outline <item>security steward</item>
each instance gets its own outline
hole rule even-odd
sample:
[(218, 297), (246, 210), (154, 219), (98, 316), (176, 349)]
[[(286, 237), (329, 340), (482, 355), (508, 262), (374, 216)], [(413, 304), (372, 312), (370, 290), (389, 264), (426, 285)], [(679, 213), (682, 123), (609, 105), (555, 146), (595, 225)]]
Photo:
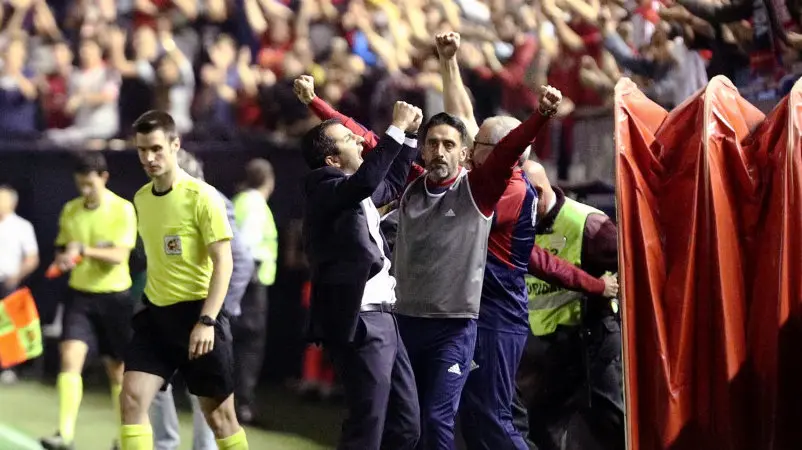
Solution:
[[(618, 302), (600, 297), (589, 297), (548, 284), (529, 275), (527, 282), (529, 294), (529, 317), (532, 334), (526, 347), (518, 374), (518, 381), (529, 413), (530, 437), (540, 450), (563, 449), (593, 449), (616, 450), (625, 448), (621, 334)], [(594, 276), (617, 272), (618, 259), (616, 226), (608, 216), (599, 210), (566, 197), (559, 188), (551, 186), (544, 169), (540, 164), (528, 161), (525, 167), (527, 176), (540, 195), (546, 209), (536, 229), (536, 244)]]

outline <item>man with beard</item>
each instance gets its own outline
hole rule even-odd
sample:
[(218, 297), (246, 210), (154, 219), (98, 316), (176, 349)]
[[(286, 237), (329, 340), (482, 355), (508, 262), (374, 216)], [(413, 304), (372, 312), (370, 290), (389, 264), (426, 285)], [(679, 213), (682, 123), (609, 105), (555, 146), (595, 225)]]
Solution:
[[(490, 233), (477, 327), (477, 340), (473, 359), (474, 363), (462, 394), (460, 406), (461, 429), (467, 449), (483, 449), (512, 448), (526, 450), (529, 446), (513, 424), (511, 407), (518, 364), (529, 333), (528, 318), (528, 300), (525, 279), (527, 271), (558, 285), (595, 294), (615, 295), (617, 283), (613, 277), (597, 279), (568, 264), (556, 264), (559, 260), (535, 244), (535, 213), (543, 204), (519, 167), (515, 167), (501, 198), (495, 207), (493, 222)], [(460, 77), (456, 56), (460, 43), (460, 35), (456, 33), (442, 33), (435, 38), (441, 63), (446, 111), (460, 117), (475, 136), (467, 159), (475, 170), (481, 169), (498, 149), (493, 150), (503, 138), (521, 122), (511, 117), (499, 116), (489, 118), (478, 128), (470, 99)], [(526, 161), (529, 151), (528, 147), (517, 163)]]
[(399, 326), (412, 363), (418, 388), (422, 422), (421, 449), (451, 449), (454, 444), (454, 419), (473, 356), (489, 235), (495, 207), (503, 195), (513, 174), (513, 169), (522, 154), (555, 110), (561, 99), (559, 91), (544, 85), (541, 89), (540, 110), (500, 141), (483, 165), (469, 172), (460, 165), (466, 158), (469, 137), (463, 121), (446, 113), (434, 115), (419, 134), (423, 137), (422, 155), (427, 172), (409, 185), (399, 204), (399, 224), (394, 257), (398, 282), (396, 311), (399, 316)]

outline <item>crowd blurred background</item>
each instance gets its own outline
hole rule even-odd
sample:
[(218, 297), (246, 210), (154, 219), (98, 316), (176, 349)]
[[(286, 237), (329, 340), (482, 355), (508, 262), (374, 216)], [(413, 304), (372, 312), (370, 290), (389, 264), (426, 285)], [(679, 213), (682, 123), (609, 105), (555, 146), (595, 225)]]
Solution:
[[(480, 119), (500, 112), (522, 117), (532, 111), (536, 100), (532, 87), (549, 83), (560, 89), (566, 99), (559, 115), (568, 137), (574, 120), (609, 114), (615, 82), (624, 75), (633, 78), (652, 99), (669, 108), (677, 105), (717, 74), (725, 75), (755, 98), (777, 97), (796, 77), (799, 61), (794, 2), (767, 0), (761, 10), (758, 3), (738, 0), (319, 0), (3, 0), (0, 10), (2, 62), (0, 82), (0, 130), (6, 137), (45, 139), (57, 145), (94, 148), (119, 147), (135, 117), (153, 106), (169, 110), (188, 139), (225, 140), (240, 132), (268, 132), (279, 138), (295, 138), (313, 124), (313, 118), (292, 93), (291, 81), (300, 74), (313, 74), (320, 97), (369, 127), (380, 129), (388, 123), (393, 103), (398, 98), (423, 106), (428, 116), (442, 110), (442, 85), (433, 38), (437, 32), (458, 31), (463, 35), (459, 58)], [(541, 158), (555, 148), (570, 153), (572, 142), (538, 145)]]

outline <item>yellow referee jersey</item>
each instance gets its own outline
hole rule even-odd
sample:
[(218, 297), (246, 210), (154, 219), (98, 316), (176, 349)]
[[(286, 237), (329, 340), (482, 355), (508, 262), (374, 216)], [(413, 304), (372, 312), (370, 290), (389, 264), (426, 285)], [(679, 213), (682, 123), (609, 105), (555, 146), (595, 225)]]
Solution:
[[(137, 234), (136, 215), (132, 203), (118, 196), (109, 190), (105, 190), (98, 207), (94, 209), (86, 209), (83, 197), (76, 198), (66, 203), (62, 210), (59, 221), (59, 233), (56, 239), (56, 246), (64, 246), (71, 242), (78, 242), (88, 247), (103, 248), (117, 247), (131, 249), (135, 247)], [(132, 281), (130, 277), (128, 259), (119, 264), (110, 264), (90, 258), (86, 258), (70, 272), (69, 286), (78, 291), (90, 293), (111, 293), (125, 291), (131, 287)]]
[(155, 194), (152, 182), (145, 185), (135, 194), (134, 203), (138, 216), (138, 230), (143, 242), (147, 260), (147, 280), (144, 293), (152, 304), (159, 306), (166, 306), (180, 302), (202, 300), (207, 297), (213, 268), (207, 247), (214, 242), (231, 239), (233, 235), (226, 213), (225, 204), (219, 193), (209, 185), (180, 171), (172, 188), (164, 193)]

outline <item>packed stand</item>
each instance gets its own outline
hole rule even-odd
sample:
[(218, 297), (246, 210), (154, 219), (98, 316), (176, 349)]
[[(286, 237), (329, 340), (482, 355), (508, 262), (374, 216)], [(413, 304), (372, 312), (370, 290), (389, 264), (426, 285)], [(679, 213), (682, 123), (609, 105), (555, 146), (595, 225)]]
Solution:
[[(79, 1), (9, 0), (1, 7), (3, 70), (0, 100), (0, 127), (7, 137), (43, 137), (58, 145), (104, 146), (109, 139), (126, 137), (133, 119), (150, 108), (165, 108), (175, 117), (180, 131), (196, 139), (227, 139), (233, 129), (266, 130), (280, 137), (296, 137), (312, 125), (314, 118), (295, 100), (291, 81), (304, 72), (314, 75), (320, 97), (367, 126), (378, 130), (388, 124), (394, 100), (401, 99), (424, 106), (427, 117), (442, 110), (442, 86), (432, 37), (439, 32), (458, 31), (464, 36), (459, 58), (480, 119), (502, 111), (523, 119), (535, 105), (532, 87), (548, 83), (560, 89), (567, 97), (557, 117), (575, 119), (608, 113), (614, 85), (621, 76), (631, 76), (654, 101), (672, 108), (706, 83), (709, 77), (721, 74), (760, 95), (794, 81), (801, 35), (794, 33), (795, 9), (775, 5), (753, 17), (751, 2), (711, 3), (695, 0), (633, 2), (622, 0), (303, 0), (126, 0), (83, 0)], [(784, 22), (780, 34), (767, 25)], [(769, 72), (769, 77), (755, 77), (757, 71)]]

